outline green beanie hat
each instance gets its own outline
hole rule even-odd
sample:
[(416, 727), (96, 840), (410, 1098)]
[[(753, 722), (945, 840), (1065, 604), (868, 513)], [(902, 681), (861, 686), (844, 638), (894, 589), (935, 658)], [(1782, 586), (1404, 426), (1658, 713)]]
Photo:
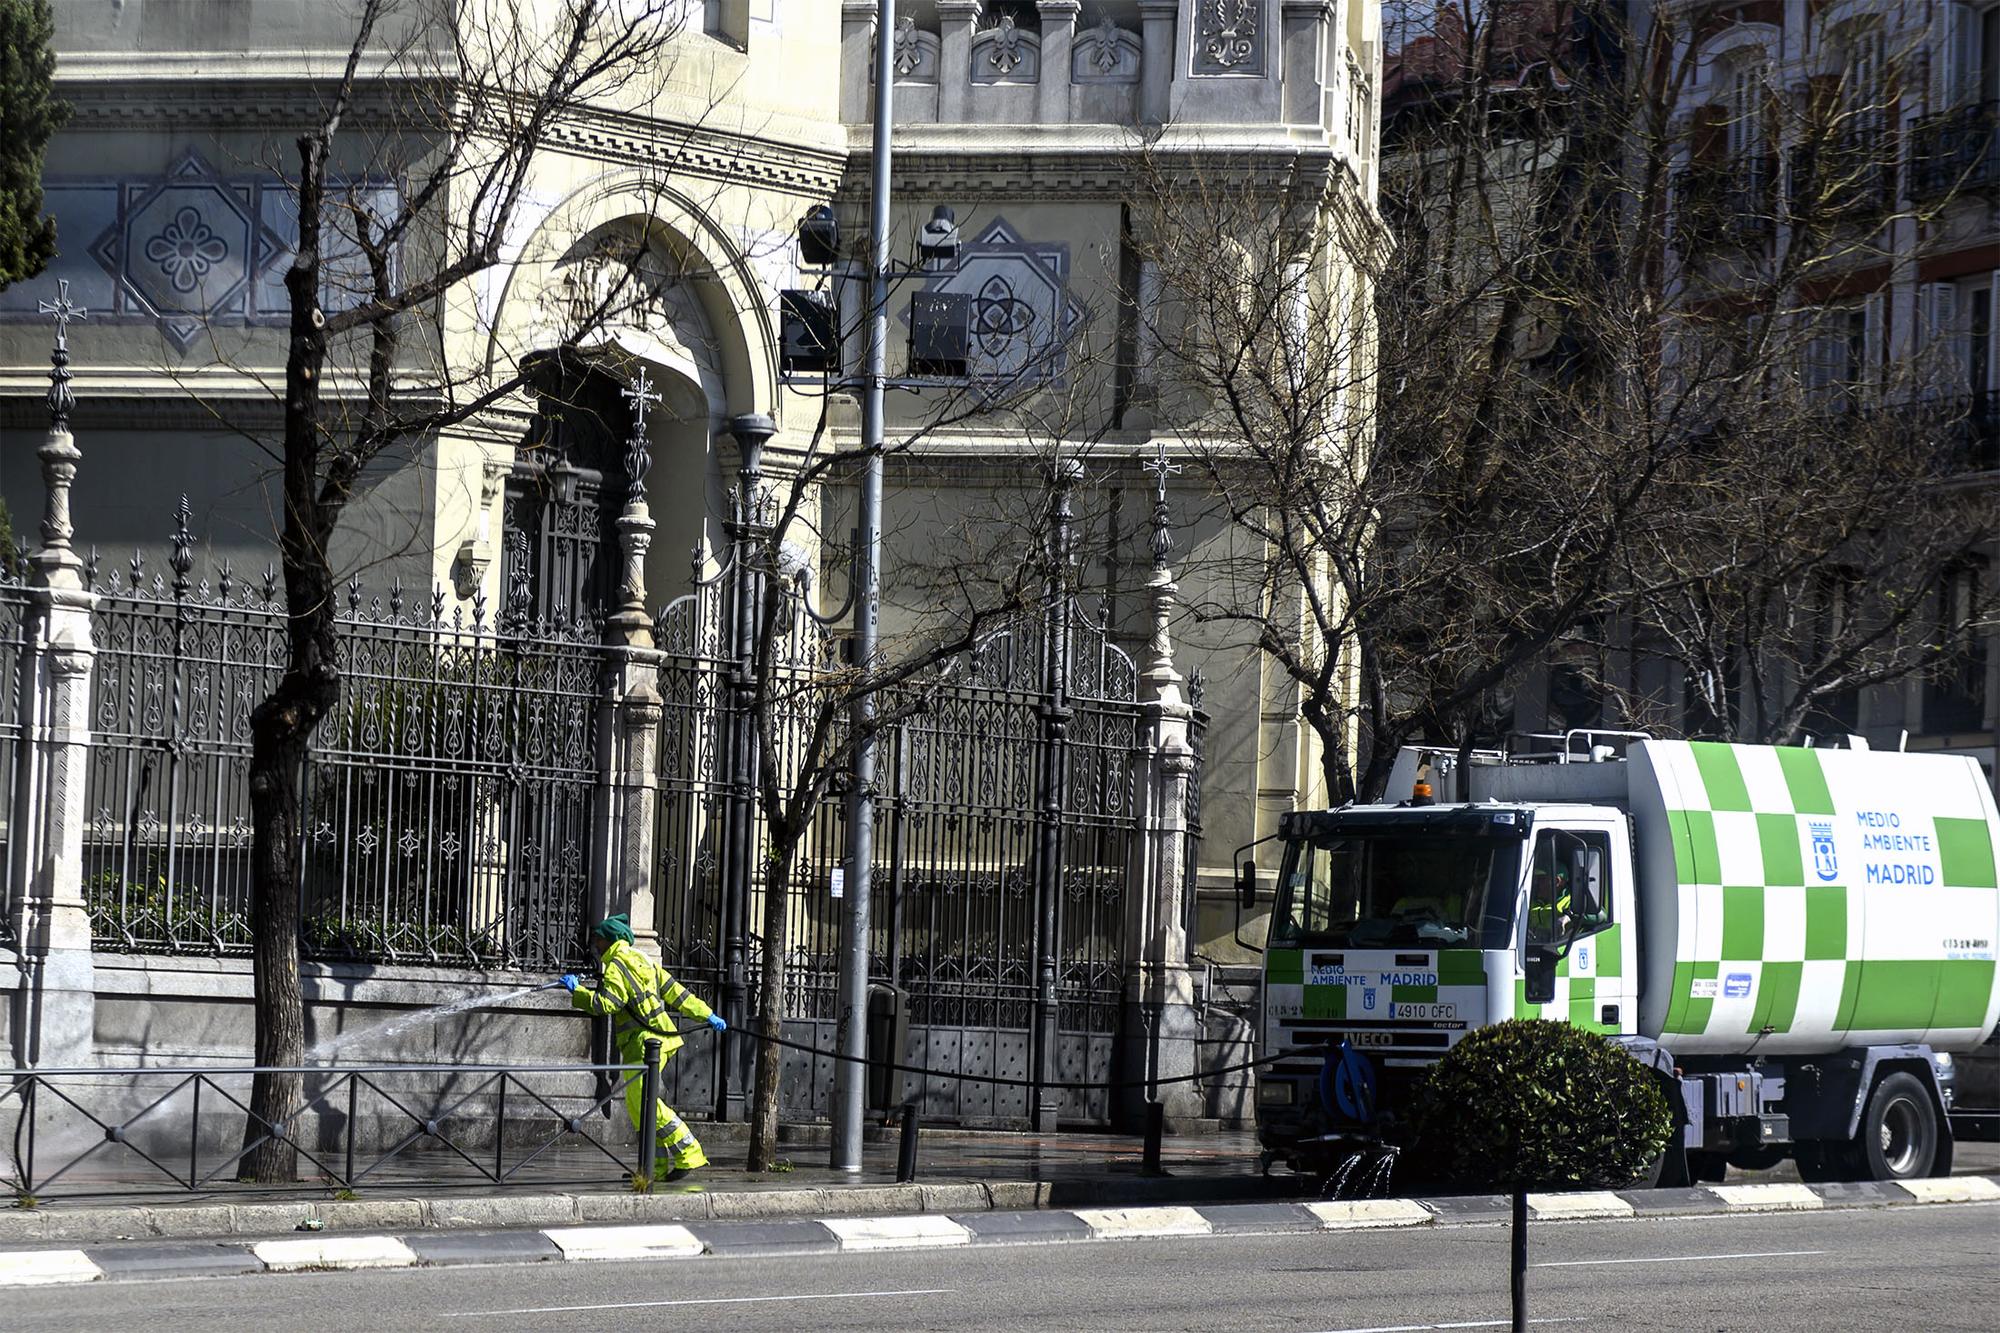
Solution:
[(628, 915), (621, 913), (609, 917), (597, 924), (592, 931), (595, 935), (605, 940), (632, 943), (634, 938)]

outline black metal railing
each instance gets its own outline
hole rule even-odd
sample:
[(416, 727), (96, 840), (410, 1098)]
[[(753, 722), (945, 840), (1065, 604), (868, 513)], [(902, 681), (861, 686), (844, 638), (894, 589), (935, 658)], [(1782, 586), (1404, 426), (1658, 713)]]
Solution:
[(1919, 119), (1912, 124), (1908, 138), (1912, 198), (1933, 201), (1964, 191), (1989, 190), (2000, 184), (2000, 102), (1985, 102), (1957, 108)]
[(1895, 206), (1897, 182), (1897, 144), (1895, 134), (1881, 117), (1857, 118), (1823, 141), (1795, 146), (1789, 154), (1789, 215), (1793, 225), (1868, 226), (1880, 223)]
[(1966, 396), (1947, 409), (1943, 443), (1945, 468), (1950, 473), (1984, 472), (2000, 469), (2000, 392), (1985, 392)]
[[(432, 1183), (459, 1180), (495, 1186), (651, 1177), (658, 1065), (376, 1065), (265, 1071), (243, 1066), (182, 1066), (11, 1071), (0, 1085), (0, 1179), (19, 1196), (47, 1200), (59, 1187), (65, 1195), (203, 1191), (233, 1183), (249, 1154), (272, 1141), (288, 1140), (297, 1151), (303, 1183), (350, 1189), (389, 1178), (402, 1166)], [(289, 1119), (275, 1124), (250, 1111), (248, 1090), (259, 1072), (298, 1072), (306, 1081), (306, 1099)], [(628, 1124), (622, 1103), (635, 1084), (641, 1091), (643, 1117), (634, 1142), (612, 1141), (607, 1131)]]
[(1674, 176), (1675, 214), (1684, 245), (1721, 245), (1746, 246), (1760, 244), (1774, 234), (1776, 213), (1775, 164), (1768, 156), (1754, 155), (1701, 164), (1683, 170)]

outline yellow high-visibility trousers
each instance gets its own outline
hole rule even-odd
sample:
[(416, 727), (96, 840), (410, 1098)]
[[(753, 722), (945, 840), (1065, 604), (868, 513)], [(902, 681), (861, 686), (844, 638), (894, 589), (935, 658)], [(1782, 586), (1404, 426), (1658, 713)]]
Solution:
[[(662, 1157), (671, 1168), (695, 1168), (709, 1165), (705, 1153), (686, 1123), (662, 1098), (655, 1102), (657, 1139)], [(643, 1130), (644, 1077), (634, 1076), (625, 1088), (625, 1101), (634, 1131)], [(664, 1087), (664, 1066), (671, 1053), (662, 1053), (657, 1070), (660, 1086)], [(644, 1061), (643, 1047), (640, 1052), (627, 1058), (632, 1064)]]

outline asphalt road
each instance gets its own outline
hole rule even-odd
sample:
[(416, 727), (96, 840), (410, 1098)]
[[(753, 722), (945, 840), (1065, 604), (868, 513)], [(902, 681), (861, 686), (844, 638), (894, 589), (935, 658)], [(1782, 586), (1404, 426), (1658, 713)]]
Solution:
[[(762, 1333), (789, 1328), (875, 1330), (1270, 1330), (1323, 1333), (1491, 1326), (1506, 1319), (1507, 1231), (1495, 1226), (1417, 1231), (1214, 1237), (772, 1259), (717, 1259), (257, 1276), (9, 1290), (0, 1319), (8, 1330), (142, 1328), (151, 1333), (188, 1329), (551, 1330), (663, 1327)], [(1531, 1244), (1530, 1311), (1540, 1328), (1699, 1330), (1992, 1330), (2000, 1250), (2000, 1205), (1939, 1205), (1850, 1212), (1536, 1224)]]

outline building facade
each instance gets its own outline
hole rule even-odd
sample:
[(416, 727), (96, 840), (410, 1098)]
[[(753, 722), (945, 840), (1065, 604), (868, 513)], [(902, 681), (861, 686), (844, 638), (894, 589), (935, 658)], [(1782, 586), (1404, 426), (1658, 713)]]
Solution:
[[(1801, 394), (1835, 405), (1853, 403), (1872, 420), (1899, 413), (1935, 443), (1945, 487), (1991, 497), (1997, 476), (1990, 394), (1996, 362), (1989, 311), (1995, 299), (1993, 73), (2000, 18), (1993, 5), (1909, 0), (1772, 3), (1694, 3), (1595, 7), (1622, 54), (1642, 52), (1653, 34), (1669, 35), (1657, 68), (1673, 71), (1666, 123), (1658, 127), (1672, 181), (1661, 217), (1672, 260), (1685, 274), (1680, 300), (1727, 305), (1733, 291), (1763, 294), (1802, 244), (1812, 246), (1812, 278), (1786, 288), (1778, 302), (1806, 334), (1781, 369)], [(1872, 745), (1973, 753), (1992, 776), (2000, 724), (2000, 677), (1990, 543), (1957, 564), (1904, 634), (1934, 650), (1922, 668), (1823, 697), (1803, 729), (1824, 742), (1855, 734)], [(1701, 726), (1684, 664), (1638, 627), (1609, 618), (1550, 653), (1495, 708), (1516, 732)], [(1391, 36), (1386, 114), (1413, 119), (1464, 71), (1469, 41), (1451, 6), (1412, 6)], [(1547, 72), (1589, 57), (1573, 46), (1580, 5), (1526, 3), (1492, 9), (1499, 100), (1539, 85), (1554, 109), (1564, 105), (1560, 78), (1550, 91)], [(1801, 243), (1799, 228), (1811, 205), (1849, 209), (1834, 231)], [(1836, 590), (1819, 609), (1830, 634), (1866, 589)], [(1849, 169), (1854, 199), (1841, 198), (1828, 180)], [(1398, 134), (1389, 131), (1392, 173)]]
[[(437, 303), (437, 348), (460, 371), (570, 352), (560, 383), (534, 385), (370, 472), (335, 541), (334, 567), (355, 580), (342, 631), (383, 651), (354, 678), (372, 690), (434, 663), (442, 637), (500, 633), (503, 615), (545, 644), (590, 639), (637, 558), (658, 652), (687, 670), (657, 678), (661, 722), (626, 693), (595, 699), (603, 661), (549, 687), (596, 749), (480, 772), (497, 785), (433, 827), (383, 793), (328, 832), (326, 856), (436, 855), (453, 819), (497, 861), (458, 880), (458, 906), (406, 930), (417, 871), (363, 880), (328, 868), (343, 903), (308, 953), (313, 1022), (336, 1034), (349, 1010), (406, 1005), (442, 983), (503, 989), (520, 969), (560, 965), (567, 945), (519, 931), (496, 876), (544, 885), (571, 905), (544, 933), (574, 933), (586, 913), (623, 902), (679, 970), (738, 1005), (755, 960), (753, 840), (728, 833), (725, 724), (704, 719), (728, 687), (721, 611), (741, 575), (729, 556), (761, 483), (856, 435), (854, 403), (818, 376), (787, 374), (780, 293), (822, 286), (851, 318), (856, 285), (801, 266), (793, 227), (812, 206), (834, 202), (849, 242), (835, 272), (852, 273), (865, 229), (875, 4), (755, 0), (687, 5), (663, 68), (559, 123), (538, 155), (507, 258)], [(969, 378), (1006, 384), (1007, 411), (944, 411), (918, 392), (891, 394), (891, 429), (918, 443), (889, 460), (885, 621), (922, 620), (925, 579), (1008, 531), (991, 515), (1034, 511), (1080, 553), (1057, 620), (1103, 667), (1076, 707), (1114, 718), (1105, 801), (1062, 816), (1061, 884), (1024, 878), (1039, 815), (1033, 793), (884, 799), (934, 842), (889, 840), (911, 880), (876, 966), (910, 992), (917, 1043), (928, 1020), (994, 1069), (1023, 1056), (1035, 933), (1009, 916), (1007, 894), (1064, 895), (1062, 1007), (1080, 1072), (1131, 1067), (1117, 1036), (1169, 1005), (1187, 1060), (1224, 1061), (1248, 1030), (1198, 982), (1208, 942), (1226, 935), (1230, 855), (1313, 790), (1294, 711), (1255, 653), (1184, 623), (1171, 657), (1161, 647), (1172, 586), (1160, 533), (1186, 551), (1231, 537), (1170, 459), (1175, 423), (1152, 418), (1127, 308), (1158, 293), (1127, 247), (1128, 200), (1144, 154), (1308, 178), (1372, 215), (1379, 7), (1359, 0), (1135, 0), (898, 4), (893, 59), (898, 249), (942, 203), (956, 210), (958, 260), (900, 285), (891, 308), (891, 373), (904, 374), (914, 297), (963, 296), (972, 315)], [(76, 111), (49, 151), (46, 190), (62, 253), (45, 277), (0, 294), (0, 489), (23, 532), (46, 507), (48, 303), (60, 284), (87, 315), (67, 328), (75, 605), (94, 621), (93, 734), (67, 742), (88, 790), (66, 904), (85, 903), (96, 1017), (62, 1043), (84, 1058), (233, 1056), (247, 1049), (249, 975), (235, 902), (242, 756), (218, 742), (194, 788), (174, 784), (189, 695), (190, 627), (272, 615), (273, 453), (285, 348), (291, 145), (355, 38), (347, 7), (257, 0), (75, 0), (58, 6), (58, 87)], [(417, 188), (392, 152), (400, 72), (363, 79), (356, 115), (371, 128), (341, 165), (350, 199)], [(549, 312), (591, 282), (590, 258), (608, 244), (635, 258), (647, 299), (567, 350)], [(1134, 880), (1153, 831), (1193, 819), (1148, 786), (1203, 714), (1198, 843)], [(833, 473), (801, 554), (818, 614), (843, 611), (851, 478)], [(838, 932), (838, 838), (816, 840), (798, 886), (805, 976), (831, 957)], [(581, 1040), (550, 1013), (503, 1039), (491, 1023), (458, 1029), (455, 1049), (576, 1050)], [(327, 737), (351, 783), (384, 762), (365, 718)], [(188, 923), (138, 890), (142, 880), (172, 900), (184, 872), (208, 915)], [(1037, 731), (1038, 679), (1009, 704), (1033, 744), (1081, 744)], [(1220, 1087), (1175, 1116), (1242, 1118), (1241, 1095)], [(211, 682), (248, 706), (226, 627)], [(640, 713), (655, 748), (634, 758), (607, 739)], [(642, 371), (665, 401), (636, 419), (621, 392)], [(642, 499), (652, 540), (634, 552), (618, 523)], [(1007, 1121), (1030, 1107), (953, 1103), (947, 1115)], [(11, 879), (18, 921), (38, 920), (32, 871)], [(795, 1107), (810, 1115), (828, 1068), (806, 1063)], [(689, 1099), (729, 1111), (729, 1076), (720, 1070)], [(984, 805), (1003, 816), (991, 845), (961, 829)], [(163, 878), (132, 848), (194, 851)], [(114, 677), (164, 710), (111, 708)], [(959, 754), (982, 781), (1005, 766), (998, 752)], [(1063, 1107), (1069, 1120), (1112, 1116), (1102, 1099)], [(495, 821), (519, 819), (549, 836), (494, 835)], [(8, 942), (23, 960), (40, 947), (24, 928)], [(996, 889), (955, 928), (935, 922)], [(384, 721), (414, 706), (375, 694)], [(807, 981), (800, 1021), (823, 1018)], [(1179, 736), (1160, 759), (1159, 719)]]

